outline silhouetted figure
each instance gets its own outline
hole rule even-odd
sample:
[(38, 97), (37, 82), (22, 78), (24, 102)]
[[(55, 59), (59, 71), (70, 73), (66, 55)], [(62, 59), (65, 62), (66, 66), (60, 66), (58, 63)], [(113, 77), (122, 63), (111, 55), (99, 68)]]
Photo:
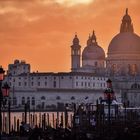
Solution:
[(24, 122), (21, 122), (20, 129), (20, 136), (24, 136), (25, 134), (24, 126)]
[(40, 128), (38, 128), (37, 124), (33, 130), (32, 130), (31, 134), (28, 139), (29, 140), (41, 140), (43, 133), (42, 129)]

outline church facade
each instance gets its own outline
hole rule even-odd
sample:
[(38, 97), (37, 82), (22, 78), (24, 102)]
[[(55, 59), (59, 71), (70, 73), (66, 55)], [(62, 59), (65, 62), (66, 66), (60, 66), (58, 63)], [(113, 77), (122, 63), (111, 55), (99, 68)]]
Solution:
[(111, 41), (108, 48), (107, 57), (105, 55), (103, 48), (98, 45), (97, 39), (94, 30), (92, 35), (88, 38), (86, 47), (84, 49), (81, 53), (81, 47), (79, 39), (76, 34), (74, 38), (71, 47), (71, 72), (47, 73), (34, 72), (30, 72), (30, 64), (28, 64), (24, 61), (15, 60), (13, 64), (9, 64), (8, 71), (5, 79), (11, 87), (10, 94), (10, 99), (13, 105), (18, 108), (22, 108), (26, 102), (27, 103), (30, 104), (30, 107), (36, 109), (42, 108), (43, 109), (56, 108), (54, 107), (60, 106), (67, 103), (69, 104), (76, 103), (74, 104), (86, 103), (84, 104), (90, 103), (95, 104), (97, 100), (104, 98), (104, 91), (107, 87), (106, 82), (109, 77), (112, 80), (116, 98), (117, 102), (124, 102), (129, 103), (130, 106), (140, 106), (140, 37), (136, 34), (134, 32), (132, 21), (126, 8), (126, 12), (123, 17), (120, 29), (120, 31)]

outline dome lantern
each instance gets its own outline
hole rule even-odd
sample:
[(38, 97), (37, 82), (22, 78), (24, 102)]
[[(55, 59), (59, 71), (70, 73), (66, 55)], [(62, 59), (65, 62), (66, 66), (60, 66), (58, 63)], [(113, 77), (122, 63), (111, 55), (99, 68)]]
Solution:
[(90, 46), (92, 43), (91, 37), (89, 33), (89, 39), (87, 41), (87, 46)]
[(99, 59), (105, 59), (105, 53), (103, 49), (98, 45), (96, 39), (95, 33), (94, 30), (92, 36), (89, 36), (89, 39), (87, 41), (87, 45), (84, 49), (82, 55), (82, 59), (85, 60), (99, 60), (97, 59), (101, 60)]
[(79, 40), (77, 36), (77, 33), (76, 33), (74, 38), (73, 41), (74, 46), (75, 45), (79, 45)]
[(127, 32), (134, 32), (133, 25), (131, 22), (131, 18), (128, 13), (128, 9), (127, 7), (125, 15), (123, 17), (121, 26), (120, 31), (120, 33)]
[(91, 39), (93, 44), (97, 45), (96, 36), (94, 30), (93, 31), (93, 35), (92, 33)]

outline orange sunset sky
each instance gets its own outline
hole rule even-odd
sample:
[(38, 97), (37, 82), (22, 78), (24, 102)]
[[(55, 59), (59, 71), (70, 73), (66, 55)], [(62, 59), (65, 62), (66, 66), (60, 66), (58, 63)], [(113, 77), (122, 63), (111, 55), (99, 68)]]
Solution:
[(26, 60), (26, 62), (31, 64), (32, 71), (49, 72), (61, 72), (70, 71), (71, 64), (71, 60), (70, 47), (72, 44), (72, 40), (76, 31), (77, 33), (82, 47), (82, 51), (85, 46), (89, 35), (94, 29), (96, 34), (98, 43), (107, 53), (107, 48), (113, 36), (119, 33), (120, 26), (122, 18), (125, 13), (125, 9), (128, 8), (129, 10), (129, 15), (131, 16), (134, 27), (135, 33), (140, 34), (140, 0), (0, 0), (0, 63), (6, 70), (9, 63), (13, 63), (14, 59)]

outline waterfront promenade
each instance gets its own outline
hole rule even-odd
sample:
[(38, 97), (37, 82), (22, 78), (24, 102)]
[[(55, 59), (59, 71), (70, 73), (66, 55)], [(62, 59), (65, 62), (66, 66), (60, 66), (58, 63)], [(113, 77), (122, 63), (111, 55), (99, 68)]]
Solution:
[(13, 132), (9, 135), (5, 136), (3, 134), (2, 140), (126, 140), (124, 139), (131, 140), (139, 140), (140, 138), (140, 122), (133, 121), (135, 122), (127, 122), (127, 125), (122, 122), (117, 122), (113, 124), (113, 122), (110, 127), (109, 129), (108, 125), (101, 126), (97, 128), (98, 127), (94, 128), (96, 129), (90, 128), (90, 131), (88, 127), (86, 130), (81, 128), (80, 131), (75, 128), (61, 128), (61, 126), (56, 129), (50, 127), (46, 127), (44, 131), (43, 129), (37, 127), (31, 130), (29, 131), (31, 132), (22, 132), (22, 130), (19, 132), (21, 133)]
[[(115, 105), (111, 107), (116, 109), (113, 114), (111, 114), (110, 118), (110, 122), (108, 116), (109, 115), (105, 115), (105, 110), (103, 113), (102, 109), (106, 107), (105, 106), (101, 104), (97, 104), (96, 106), (96, 110), (92, 110), (92, 108), (88, 108), (88, 110), (84, 110), (83, 106), (80, 105), (77, 109), (72, 112), (66, 111), (66, 110), (61, 112), (57, 111), (58, 112), (32, 112), (20, 112), (20, 117), (18, 113), (19, 112), (11, 112), (10, 118), (11, 117), (12, 119), (15, 115), (17, 119), (18, 120), (14, 119), (15, 121), (13, 125), (12, 122), (8, 120), (9, 116), (4, 116), (4, 118), (6, 118), (7, 122), (3, 122), (3, 127), (2, 140), (125, 140), (123, 139), (132, 140), (139, 140), (140, 138), (140, 110), (136, 108), (133, 109), (129, 108), (130, 109), (125, 108), (121, 114)], [(7, 114), (4, 111), (5, 115)], [(9, 124), (8, 122), (10, 122), (10, 126)]]

